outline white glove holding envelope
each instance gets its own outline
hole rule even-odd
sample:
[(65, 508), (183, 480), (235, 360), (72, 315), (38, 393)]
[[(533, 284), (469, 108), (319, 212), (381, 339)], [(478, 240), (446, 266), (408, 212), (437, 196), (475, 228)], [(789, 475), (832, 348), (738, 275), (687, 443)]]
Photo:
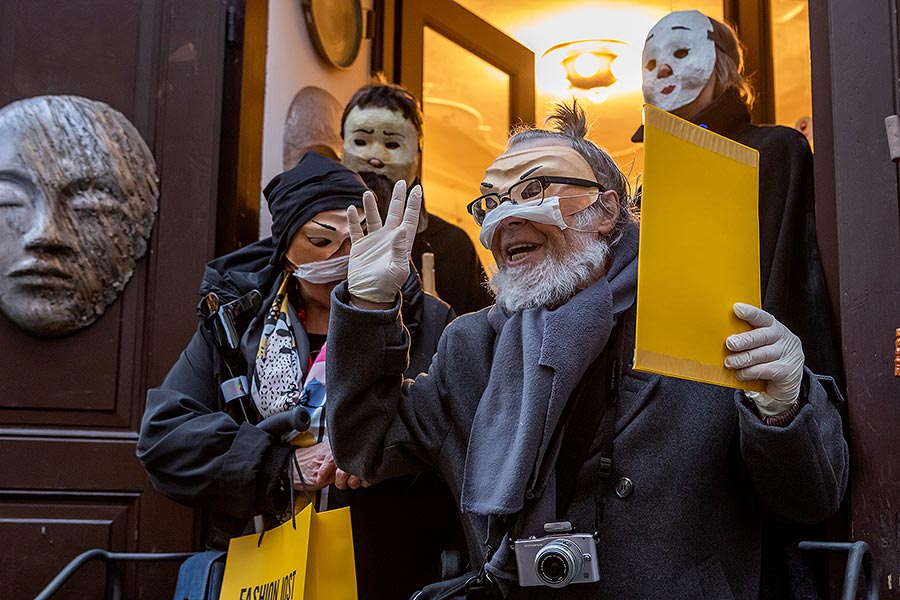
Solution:
[(768, 312), (748, 304), (736, 303), (733, 308), (735, 315), (754, 326), (754, 330), (729, 336), (726, 340), (726, 346), (732, 353), (725, 358), (725, 366), (735, 370), (735, 377), (739, 380), (762, 380), (767, 382), (766, 392), (745, 392), (754, 402), (763, 416), (775, 416), (788, 410), (799, 397), (805, 359), (800, 339)]

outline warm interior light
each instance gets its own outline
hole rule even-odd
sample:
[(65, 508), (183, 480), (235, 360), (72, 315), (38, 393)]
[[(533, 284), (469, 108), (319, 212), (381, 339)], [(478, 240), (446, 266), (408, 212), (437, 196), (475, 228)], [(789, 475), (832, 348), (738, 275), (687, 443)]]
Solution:
[(588, 91), (588, 96), (592, 102), (599, 103), (605, 102), (609, 98), (609, 93), (607, 88), (595, 88)]
[(577, 55), (574, 61), (574, 69), (581, 77), (589, 77), (597, 73), (601, 66), (600, 58), (595, 53), (582, 53)]
[(616, 77), (611, 70), (611, 65), (618, 55), (605, 46), (605, 41), (611, 44), (621, 44), (621, 42), (602, 40), (589, 40), (559, 45), (547, 52), (545, 56), (552, 51), (567, 51), (561, 61), (565, 71), (566, 77), (572, 87), (585, 90), (609, 86), (616, 82)]

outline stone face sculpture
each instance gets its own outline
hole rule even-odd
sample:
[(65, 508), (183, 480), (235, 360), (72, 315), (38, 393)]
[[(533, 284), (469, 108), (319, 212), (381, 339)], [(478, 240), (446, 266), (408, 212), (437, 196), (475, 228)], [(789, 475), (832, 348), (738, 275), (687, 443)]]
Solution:
[(156, 164), (152, 154), (134, 126), (123, 115), (103, 103), (75, 96), (41, 96), (18, 101), (0, 109), (0, 309), (13, 323), (34, 336), (49, 337), (68, 335), (94, 322), (120, 294), (133, 273), (136, 261), (144, 255), (156, 213), (159, 193)]
[(306, 152), (313, 151), (339, 161), (341, 145), (340, 128), (342, 105), (336, 98), (324, 89), (313, 86), (307, 86), (298, 91), (291, 103), (285, 123), (283, 157), (284, 170), (294, 167)]

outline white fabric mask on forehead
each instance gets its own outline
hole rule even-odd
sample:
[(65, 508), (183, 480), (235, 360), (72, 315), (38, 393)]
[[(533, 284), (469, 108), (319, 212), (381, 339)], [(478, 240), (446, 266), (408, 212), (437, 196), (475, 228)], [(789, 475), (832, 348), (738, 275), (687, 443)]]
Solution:
[(715, 44), (708, 36), (713, 30), (711, 21), (698, 10), (673, 12), (661, 19), (650, 31), (645, 42), (642, 57), (643, 96), (646, 102), (666, 111), (672, 111), (687, 105), (695, 100), (712, 75), (716, 60)]
[(329, 283), (346, 279), (348, 274), (349, 255), (343, 255), (324, 260), (300, 265), (296, 269), (293, 274), (299, 279), (315, 284), (320, 284)]

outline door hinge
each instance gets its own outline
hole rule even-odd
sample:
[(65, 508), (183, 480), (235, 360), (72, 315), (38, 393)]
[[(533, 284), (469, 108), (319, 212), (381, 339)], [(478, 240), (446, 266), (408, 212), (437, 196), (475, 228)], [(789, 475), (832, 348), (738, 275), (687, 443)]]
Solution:
[(892, 161), (896, 162), (900, 161), (900, 118), (896, 115), (891, 115), (885, 118), (885, 125), (891, 159)]

